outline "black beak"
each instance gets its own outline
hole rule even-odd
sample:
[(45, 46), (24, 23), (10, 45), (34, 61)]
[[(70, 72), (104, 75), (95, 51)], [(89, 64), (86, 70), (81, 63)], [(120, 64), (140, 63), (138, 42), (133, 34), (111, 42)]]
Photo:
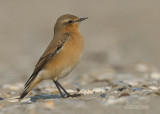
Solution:
[(80, 22), (85, 20), (89, 18), (87, 17), (83, 17), (85, 18), (81, 18), (76, 21), (76, 22)]

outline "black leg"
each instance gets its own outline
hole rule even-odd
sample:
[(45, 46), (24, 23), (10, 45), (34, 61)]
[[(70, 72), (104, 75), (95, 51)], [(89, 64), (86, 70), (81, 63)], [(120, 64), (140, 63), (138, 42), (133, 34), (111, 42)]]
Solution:
[(64, 96), (59, 86), (56, 81), (53, 80), (53, 81), (58, 89), (60, 93), (62, 98), (64, 98)]
[(55, 82), (56, 82), (58, 86), (60, 86), (63, 91), (67, 94), (67, 98), (68, 97), (72, 96), (64, 89), (60, 83), (56, 80)]
[(64, 98), (65, 98), (61, 90), (62, 89), (65, 93), (67, 96), (68, 97), (78, 97), (82, 95), (83, 94), (75, 94), (71, 95), (64, 89), (60, 83), (56, 80), (55, 82), (54, 80), (54, 82), (60, 93), (63, 99)]

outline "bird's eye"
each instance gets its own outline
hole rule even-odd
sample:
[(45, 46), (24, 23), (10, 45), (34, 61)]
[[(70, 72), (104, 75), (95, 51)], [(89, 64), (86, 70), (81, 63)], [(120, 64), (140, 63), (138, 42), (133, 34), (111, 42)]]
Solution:
[(73, 21), (71, 20), (69, 20), (68, 23), (73, 23)]

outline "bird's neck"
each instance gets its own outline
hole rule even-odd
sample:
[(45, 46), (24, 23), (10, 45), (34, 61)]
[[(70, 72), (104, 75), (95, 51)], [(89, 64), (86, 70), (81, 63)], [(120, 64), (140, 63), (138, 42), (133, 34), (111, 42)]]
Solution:
[(79, 26), (79, 24), (76, 24), (68, 26), (63, 26), (63, 27), (55, 25), (54, 32), (54, 34), (61, 33), (75, 33), (79, 32), (79, 28), (78, 30)]
[(63, 31), (66, 32), (78, 32), (79, 30), (78, 29), (78, 25), (76, 24), (77, 25), (72, 25), (64, 27)]
[(59, 31), (54, 31), (54, 35), (58, 35), (60, 33), (68, 33), (72, 34), (77, 33), (79, 34), (79, 32), (78, 28), (72, 29), (74, 28), (66, 28), (66, 29)]

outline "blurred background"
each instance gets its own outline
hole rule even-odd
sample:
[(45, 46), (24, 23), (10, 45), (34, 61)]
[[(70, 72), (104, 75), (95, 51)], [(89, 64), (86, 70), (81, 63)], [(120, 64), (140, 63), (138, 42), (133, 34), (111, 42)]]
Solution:
[(75, 15), (79, 17), (89, 17), (89, 19), (80, 24), (80, 30), (85, 40), (85, 44), (84, 55), (80, 64), (73, 73), (69, 75), (79, 75), (88, 71), (89, 70), (98, 68), (100, 69), (106, 66), (122, 66), (139, 63), (142, 63), (154, 66), (158, 69), (160, 66), (160, 55), (159, 51), (160, 47), (160, 0), (136, 0), (132, 1), (126, 0), (110, 0), (90, 1), (82, 0), (78, 1), (72, 0), (29, 0), (25, 1), (19, 0), (0, 0), (0, 69), (0, 83), (11, 83), (19, 81), (25, 82), (32, 72), (36, 63), (53, 37), (54, 30), (54, 25), (58, 17), (64, 14), (71, 14)]

